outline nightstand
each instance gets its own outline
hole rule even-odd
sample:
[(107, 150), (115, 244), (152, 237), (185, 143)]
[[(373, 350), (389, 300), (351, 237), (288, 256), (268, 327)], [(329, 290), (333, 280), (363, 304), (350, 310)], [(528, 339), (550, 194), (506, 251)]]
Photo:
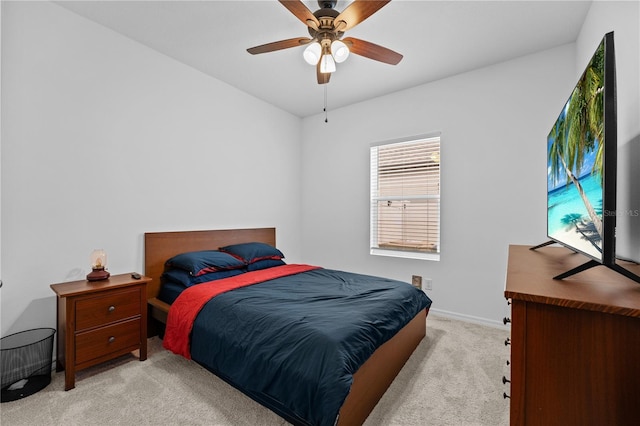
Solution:
[(113, 275), (109, 279), (90, 282), (86, 280), (54, 284), (50, 286), (57, 295), (57, 352), (56, 371), (65, 370), (65, 391), (75, 388), (75, 372), (120, 356), (139, 349), (139, 360), (144, 361), (147, 357), (147, 305), (146, 286), (152, 279), (144, 276), (135, 280), (130, 274)]

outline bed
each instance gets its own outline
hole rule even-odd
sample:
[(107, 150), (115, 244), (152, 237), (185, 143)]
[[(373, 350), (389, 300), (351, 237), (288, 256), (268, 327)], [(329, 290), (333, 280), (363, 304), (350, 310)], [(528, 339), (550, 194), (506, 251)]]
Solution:
[[(415, 314), (406, 320), (406, 324), (375, 349), (353, 374), (347, 395), (341, 402), (336, 420), (338, 425), (355, 425), (363, 423), (426, 333), (426, 318), (431, 302), (427, 297), (428, 303)], [(183, 253), (205, 250), (213, 250), (230, 245), (256, 242), (276, 247), (276, 235), (275, 228), (244, 229), (145, 233), (145, 275), (154, 280), (147, 286), (150, 321), (150, 335), (158, 330), (154, 325), (163, 325), (167, 323), (171, 306), (158, 298), (161, 291), (161, 279), (167, 260)], [(212, 367), (207, 362), (193, 357), (196, 361), (252, 398), (294, 424), (321, 424), (326, 422), (293, 415), (284, 407), (243, 388), (242, 384), (237, 383), (216, 365)], [(241, 295), (245, 288), (225, 293), (212, 300), (221, 300), (229, 294)], [(334, 273), (320, 269), (314, 269), (301, 275), (308, 274), (323, 275)], [(204, 351), (196, 348), (204, 338), (196, 338), (196, 329), (193, 330), (194, 350)], [(257, 284), (249, 287), (259, 289), (264, 284)], [(172, 315), (176, 317), (176, 302)], [(294, 267), (294, 265), (286, 265), (281, 268)], [(200, 323), (204, 323), (205, 319), (199, 318)], [(222, 312), (218, 307), (215, 312)]]

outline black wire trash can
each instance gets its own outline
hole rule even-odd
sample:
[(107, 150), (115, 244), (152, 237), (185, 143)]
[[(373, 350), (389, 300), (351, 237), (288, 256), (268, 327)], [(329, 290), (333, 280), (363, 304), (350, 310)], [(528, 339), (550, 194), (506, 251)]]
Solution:
[(52, 328), (38, 328), (15, 333), (0, 339), (0, 348), (1, 402), (13, 401), (33, 394), (44, 388), (51, 382), (53, 343), (56, 330)]

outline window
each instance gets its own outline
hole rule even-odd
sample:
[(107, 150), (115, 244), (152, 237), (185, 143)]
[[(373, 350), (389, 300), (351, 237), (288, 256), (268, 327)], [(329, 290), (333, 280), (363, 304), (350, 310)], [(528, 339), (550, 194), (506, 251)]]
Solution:
[(370, 228), (371, 254), (422, 259), (439, 260), (440, 246), (440, 136), (418, 137), (399, 141), (376, 144), (370, 147), (371, 173), (371, 224)]

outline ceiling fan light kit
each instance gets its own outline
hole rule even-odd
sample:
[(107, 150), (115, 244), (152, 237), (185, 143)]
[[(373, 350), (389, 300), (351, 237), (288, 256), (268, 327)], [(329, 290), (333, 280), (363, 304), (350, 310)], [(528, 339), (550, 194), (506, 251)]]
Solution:
[(264, 44), (247, 49), (248, 53), (255, 54), (265, 53), (308, 44), (303, 53), (304, 60), (311, 65), (315, 65), (317, 70), (317, 84), (325, 84), (329, 82), (329, 77), (336, 69), (336, 63), (343, 63), (351, 53), (388, 64), (395, 65), (402, 59), (402, 55), (384, 47), (366, 41), (351, 37), (341, 40), (345, 32), (362, 22), (389, 2), (391, 0), (354, 0), (341, 12), (335, 11), (336, 0), (327, 1), (319, 0), (320, 9), (313, 13), (299, 0), (279, 0), (281, 4), (307, 26), (311, 38), (295, 38)]
[[(310, 65), (316, 65), (320, 62), (322, 73), (332, 73), (336, 69), (335, 64), (344, 62), (350, 54), (349, 50), (346, 44), (339, 40), (335, 40), (330, 43), (330, 48), (324, 47), (317, 41), (311, 42), (308, 47), (304, 49), (303, 56), (304, 60)], [(323, 41), (324, 46), (329, 44)]]

